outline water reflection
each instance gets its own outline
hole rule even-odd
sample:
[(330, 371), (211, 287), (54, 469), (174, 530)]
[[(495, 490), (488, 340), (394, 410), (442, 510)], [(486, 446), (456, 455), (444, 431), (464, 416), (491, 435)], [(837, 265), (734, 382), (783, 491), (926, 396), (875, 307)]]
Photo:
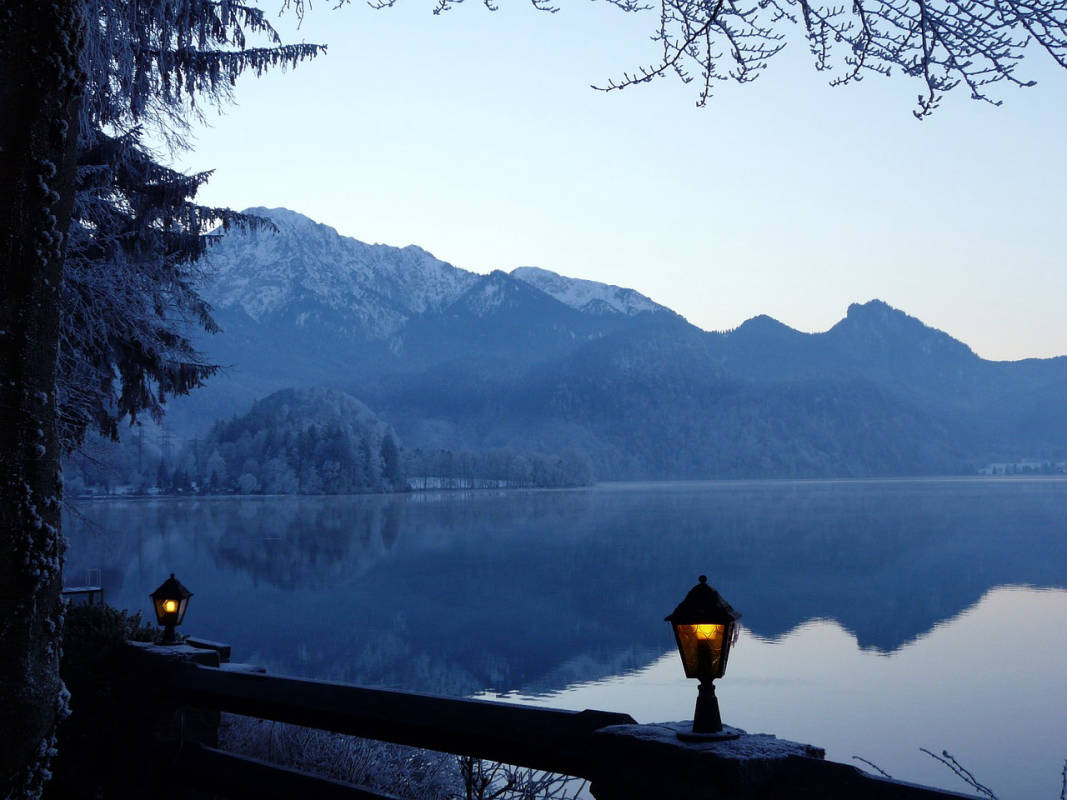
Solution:
[[(850, 762), (855, 754), (871, 760), (898, 778), (964, 791), (963, 783), (918, 749), (949, 750), (1003, 798), (1050, 800), (1059, 796), (1060, 776), (1067, 750), (1067, 655), (1060, 632), (1067, 626), (1067, 591), (1004, 587), (990, 591), (976, 605), (888, 656), (858, 649), (854, 637), (833, 620), (809, 620), (776, 641), (760, 640), (743, 630), (725, 678), (717, 683), (724, 722), (753, 731), (769, 731), (783, 737), (821, 745), (832, 760)], [(546, 695), (484, 693), (483, 697), (569, 708), (624, 710), (644, 722), (692, 718), (696, 682), (682, 680), (677, 653), (668, 653), (645, 668), (627, 676), (576, 684)]]
[(1067, 610), (1067, 481), (964, 481), (745, 483), (612, 486), (575, 491), (361, 497), (156, 500), (91, 502), (67, 517), (68, 581), (80, 582), (88, 569), (101, 569), (107, 599), (118, 606), (149, 611), (147, 593), (172, 571), (194, 592), (184, 629), (233, 644), (235, 656), (278, 672), (446, 693), (522, 697), (555, 705), (623, 710), (647, 721), (690, 717), (695, 689), (684, 680), (664, 617), (702, 571), (742, 614), (745, 627), (719, 692), (726, 722), (823, 745), (840, 761), (862, 754), (904, 778), (953, 786), (916, 748), (949, 747), (1008, 797), (1053, 796), (1067, 735), (1067, 657), (1062, 636)]
[(185, 626), (211, 638), (223, 638), (279, 671), (460, 693), (482, 690), (546, 691), (647, 666), (672, 645), (662, 618), (699, 571), (706, 571), (756, 636), (773, 641), (810, 619), (833, 619), (855, 636), (861, 648), (890, 653), (977, 602), (991, 588), (1005, 584), (1063, 587), (1067, 578), (1067, 550), (1064, 546), (1067, 482), (1018, 482), (956, 482), (687, 484), (615, 487), (569, 492), (483, 493), (437, 496), (217, 499), (96, 502), (68, 520), (68, 575), (99, 566), (109, 599), (131, 608), (147, 608), (146, 591), (172, 570), (197, 593)]

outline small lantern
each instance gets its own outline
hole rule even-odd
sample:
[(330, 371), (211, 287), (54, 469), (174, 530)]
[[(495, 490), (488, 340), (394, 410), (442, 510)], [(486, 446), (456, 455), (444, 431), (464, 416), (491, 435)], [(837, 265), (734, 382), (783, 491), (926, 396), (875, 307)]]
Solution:
[(706, 576), (700, 575), (698, 584), (691, 589), (685, 598), (665, 620), (671, 622), (687, 678), (699, 678), (700, 683), (693, 723), (693, 734), (708, 738), (727, 738), (733, 734), (724, 734), (713, 682), (724, 675), (730, 650), (737, 637), (737, 620), (742, 616), (728, 604), (715, 589), (708, 585)]
[(153, 602), (158, 624), (164, 627), (162, 638), (158, 642), (162, 644), (174, 644), (178, 642), (173, 629), (182, 622), (192, 593), (178, 581), (173, 574), (149, 596)]

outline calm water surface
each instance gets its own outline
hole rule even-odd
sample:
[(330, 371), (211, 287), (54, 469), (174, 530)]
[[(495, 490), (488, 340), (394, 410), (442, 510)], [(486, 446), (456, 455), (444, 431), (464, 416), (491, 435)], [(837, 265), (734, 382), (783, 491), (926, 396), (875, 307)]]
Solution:
[(85, 501), (67, 519), (67, 583), (81, 583), (87, 569), (100, 569), (108, 602), (150, 614), (147, 595), (172, 571), (194, 592), (184, 631), (233, 644), (235, 659), (263, 664), (275, 672), (461, 695), (501, 698), (571, 708), (618, 709), (646, 722), (691, 718), (697, 686), (684, 678), (664, 618), (703, 571), (743, 616), (744, 630), (717, 691), (728, 724), (824, 746), (832, 759), (868, 758), (898, 778), (961, 789), (963, 785), (917, 748), (948, 749), (1003, 798), (1058, 798), (1067, 737), (1067, 480), (970, 480), (610, 484), (586, 490), (357, 497), (180, 499)]

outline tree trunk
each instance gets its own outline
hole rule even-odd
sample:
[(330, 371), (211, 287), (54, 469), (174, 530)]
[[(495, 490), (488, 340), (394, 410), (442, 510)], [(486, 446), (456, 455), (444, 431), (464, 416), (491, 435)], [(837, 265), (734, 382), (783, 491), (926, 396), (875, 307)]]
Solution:
[(62, 541), (60, 526), (61, 483), (55, 388), (63, 260), (73, 201), (79, 106), (82, 90), (79, 52), (85, 40), (79, 4), (73, 0), (14, 1), (0, 3), (0, 744), (0, 798), (36, 798), (47, 779), (56, 725), (66, 712), (66, 693), (58, 674), (62, 612), (60, 604)]

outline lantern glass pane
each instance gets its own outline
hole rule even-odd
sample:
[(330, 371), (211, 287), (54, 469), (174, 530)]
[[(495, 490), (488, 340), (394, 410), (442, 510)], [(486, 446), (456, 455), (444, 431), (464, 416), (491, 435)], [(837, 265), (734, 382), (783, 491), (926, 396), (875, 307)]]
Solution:
[[(170, 624), (175, 624), (178, 616), (178, 601), (172, 598), (156, 597), (152, 598), (158, 623), (163, 626)], [(170, 607), (172, 603), (174, 607)]]
[(175, 624), (181, 624), (184, 618), (190, 598), (186, 597), (179, 600), (177, 604), (177, 607)]
[(704, 679), (721, 677), (724, 672), (723, 654), (726, 626), (722, 624), (697, 624), (685, 625), (679, 624), (674, 627), (685, 671), (687, 677)]

